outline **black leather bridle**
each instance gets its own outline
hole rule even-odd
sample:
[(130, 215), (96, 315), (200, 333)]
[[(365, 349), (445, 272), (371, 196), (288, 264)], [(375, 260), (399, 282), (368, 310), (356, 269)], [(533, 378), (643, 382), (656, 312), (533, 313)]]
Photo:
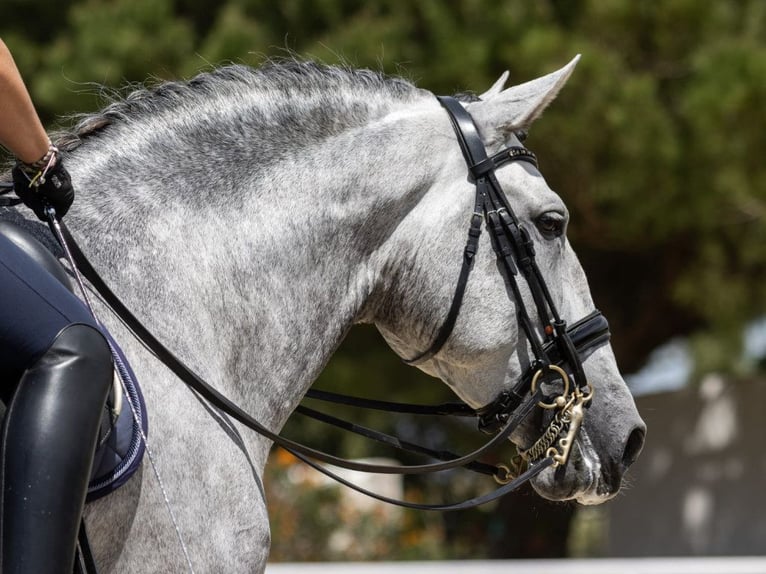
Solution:
[[(458, 100), (452, 97), (436, 97), (448, 114), (475, 187), (475, 201), (460, 273), (451, 305), (446, 318), (430, 347), (406, 363), (416, 365), (433, 358), (448, 340), (458, 317), (477, 249), (483, 220), (491, 237), (493, 247), (515, 302), (517, 320), (528, 342), (533, 358), (530, 370), (543, 378), (571, 377), (583, 393), (588, 385), (582, 364), (584, 359), (567, 328), (567, 324), (560, 316), (536, 261), (533, 241), (514, 213), (495, 175), (495, 169), (509, 163), (520, 161), (539, 167), (534, 153), (522, 146), (511, 146), (489, 157), (471, 115)], [(478, 411), (481, 431), (496, 432), (505, 422), (510, 412), (517, 408), (527, 395), (532, 379), (523, 376), (516, 387), (503, 393), (493, 402)], [(606, 319), (596, 311), (577, 323), (578, 331), (589, 333), (593, 338), (589, 347), (607, 342), (610, 334)], [(520, 272), (525, 279), (533, 299), (542, 334), (541, 339), (524, 303), (517, 280)], [(568, 366), (564, 375), (553, 367), (562, 362)], [(555, 350), (557, 360), (551, 361), (551, 354)]]
[[(533, 240), (514, 213), (495, 175), (495, 169), (512, 162), (524, 161), (538, 168), (535, 154), (521, 145), (508, 147), (489, 157), (472, 117), (459, 101), (451, 97), (436, 97), (449, 116), (475, 188), (475, 200), (460, 272), (451, 304), (445, 319), (429, 348), (404, 362), (411, 365), (421, 364), (435, 357), (449, 339), (458, 318), (481, 235), (482, 221), (486, 223), (493, 247), (515, 302), (517, 319), (533, 356), (530, 366), (514, 387), (505, 391), (489, 404), (469, 413), (478, 418), (479, 429), (488, 434), (510, 435), (536, 404), (542, 408), (556, 411), (556, 415), (538, 441), (520, 455), (531, 464), (544, 456), (557, 466), (565, 464), (593, 392), (589, 387), (582, 363), (595, 350), (608, 342), (610, 335), (607, 321), (597, 309), (569, 327), (559, 314), (536, 262)], [(328, 401), (397, 412), (413, 412), (417, 414), (465, 414), (460, 408), (466, 405), (441, 405), (433, 408), (353, 398), (310, 390), (306, 396)], [(389, 437), (299, 406), (299, 412), (391, 445)], [(525, 279), (532, 296), (540, 326), (536, 327), (524, 303), (517, 280), (519, 273)], [(564, 388), (562, 393), (549, 402), (539, 400), (541, 382), (562, 381)], [(531, 390), (536, 400), (528, 400), (523, 409), (524, 416), (519, 417), (519, 409), (530, 396)], [(437, 454), (421, 447), (415, 449), (405, 446), (404, 450)], [(496, 479), (502, 482), (501, 473), (494, 472)], [(569, 392), (572, 379), (576, 386)]]
[[(584, 413), (582, 409), (592, 393), (588, 388), (581, 362), (609, 340), (609, 328), (605, 319), (597, 310), (569, 327), (560, 317), (535, 261), (534, 247), (529, 235), (515, 216), (494, 174), (495, 169), (510, 162), (521, 161), (537, 166), (535, 155), (524, 147), (513, 146), (489, 157), (470, 115), (458, 101), (447, 96), (438, 99), (448, 113), (476, 188), (476, 197), (461, 269), (453, 300), (444, 323), (431, 346), (420, 355), (404, 362), (418, 364), (434, 357), (448, 340), (459, 314), (484, 221), (516, 304), (517, 316), (533, 356), (530, 367), (515, 386), (481, 409), (475, 410), (462, 403), (449, 403), (441, 405), (415, 405), (358, 398), (309, 389), (307, 397), (321, 400), (395, 412), (434, 415), (476, 416), (482, 432), (496, 435), (483, 446), (464, 456), (445, 451), (438, 451), (347, 422), (301, 405), (296, 411), (400, 449), (419, 453), (441, 461), (422, 465), (386, 466), (351, 461), (316, 450), (281, 436), (265, 427), (201, 378), (160, 342), (132, 313), (112, 291), (92, 266), (65, 226), (51, 217), (50, 225), (65, 251), (73, 269), (87, 278), (103, 300), (140, 341), (189, 387), (215, 407), (283, 448), (319, 471), (354, 489), (384, 502), (421, 510), (456, 510), (474, 507), (505, 495), (548, 467), (565, 464)], [(348, 482), (315, 461), (353, 470), (389, 474), (423, 474), (461, 467), (494, 476), (502, 486), (493, 492), (460, 503), (431, 505), (401, 501), (376, 494)], [(535, 445), (526, 451), (529, 468), (515, 477), (506, 466), (482, 463), (478, 459), (495, 447), (505, 443), (511, 434), (538, 406), (556, 411), (554, 420)], [(533, 296), (543, 336), (539, 336), (523, 302), (516, 278), (521, 272)], [(564, 392), (552, 399), (544, 394), (541, 382), (563, 381)], [(569, 389), (570, 377), (575, 381), (574, 389)]]

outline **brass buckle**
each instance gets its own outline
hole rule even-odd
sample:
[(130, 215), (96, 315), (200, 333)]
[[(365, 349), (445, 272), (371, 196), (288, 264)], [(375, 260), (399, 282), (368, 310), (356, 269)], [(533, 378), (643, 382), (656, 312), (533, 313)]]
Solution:
[(498, 476), (498, 474), (494, 474), (493, 477), (496, 483), (500, 485), (506, 485), (519, 476), (523, 472), (526, 461), (518, 454), (512, 458), (508, 465), (504, 464), (497, 464), (496, 468), (503, 472), (502, 476)]

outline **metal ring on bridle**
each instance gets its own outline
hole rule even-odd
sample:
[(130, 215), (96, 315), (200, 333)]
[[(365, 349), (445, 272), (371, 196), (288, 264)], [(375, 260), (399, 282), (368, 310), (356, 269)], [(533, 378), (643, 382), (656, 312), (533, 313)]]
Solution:
[(494, 474), (493, 477), (496, 483), (500, 485), (505, 485), (512, 481), (515, 477), (508, 465), (502, 464), (496, 465), (497, 469), (504, 473), (503, 477), (498, 476), (498, 474)]
[(531, 393), (535, 394), (538, 381), (546, 369), (554, 371), (560, 375), (564, 385), (563, 393), (559, 396), (551, 403), (546, 403), (542, 401), (537, 402), (539, 407), (546, 409), (561, 409), (565, 407), (568, 400), (570, 381), (568, 374), (559, 366), (550, 364), (546, 367), (539, 369), (534, 375), (531, 382)]
[(592, 399), (595, 390), (590, 384), (586, 385), (586, 386), (589, 392), (587, 394), (583, 393), (581, 389), (578, 389), (582, 396), (582, 399), (583, 403), (587, 403)]

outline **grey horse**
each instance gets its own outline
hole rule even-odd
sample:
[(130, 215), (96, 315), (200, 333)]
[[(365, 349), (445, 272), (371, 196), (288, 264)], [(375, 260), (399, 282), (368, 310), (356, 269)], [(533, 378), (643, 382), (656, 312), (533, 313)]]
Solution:
[[(196, 371), (271, 430), (278, 431), (354, 323), (374, 323), (397, 354), (412, 358), (430, 344), (452, 300), (474, 194), (450, 121), (432, 94), (402, 79), (366, 71), (289, 60), (259, 67), (226, 66), (183, 82), (171, 82), (135, 92), (84, 118), (59, 140), (79, 196), (66, 219), (70, 230), (108, 284), (154, 333)], [(261, 573), (268, 557), (270, 534), (261, 478), (271, 444), (203, 403), (131, 337), (104, 308), (98, 312), (122, 344), (142, 384), (151, 415), (149, 446), (161, 481), (146, 464), (121, 490), (88, 506), (85, 517), (101, 573), (196, 572)], [(516, 382), (528, 364), (528, 351), (489, 240), (484, 234), (455, 329), (439, 353), (420, 367), (445, 382), (469, 405), (480, 408)], [(598, 505), (617, 494), (623, 473), (641, 450), (645, 428), (607, 344), (589, 357), (583, 366), (596, 393), (566, 468), (548, 469), (534, 479), (533, 486), (545, 498)], [(565, 236), (568, 210), (534, 167), (515, 162), (498, 170), (498, 177), (521, 222), (531, 231), (540, 265), (561, 315), (572, 321), (594, 309), (583, 270)], [(516, 134), (538, 118), (574, 70), (576, 59), (558, 72), (505, 90), (505, 75), (478, 101), (466, 104), (490, 153), (517, 141)], [(536, 439), (540, 429), (526, 423), (511, 438), (525, 449)], [(523, 301), (532, 309), (531, 295), (522, 282)], [(557, 220), (557, 234), (543, 227)]]

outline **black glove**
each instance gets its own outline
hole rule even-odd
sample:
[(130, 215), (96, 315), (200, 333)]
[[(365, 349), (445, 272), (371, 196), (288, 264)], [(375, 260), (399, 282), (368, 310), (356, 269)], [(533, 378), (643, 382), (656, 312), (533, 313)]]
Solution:
[(32, 209), (39, 219), (45, 222), (49, 221), (44, 209), (49, 205), (54, 208), (58, 219), (62, 218), (67, 212), (74, 200), (74, 192), (69, 174), (64, 167), (61, 159), (57, 158), (56, 163), (42, 176), (34, 181), (35, 174), (29, 176), (29, 172), (22, 164), (17, 164), (12, 171), (15, 192), (25, 205)]

